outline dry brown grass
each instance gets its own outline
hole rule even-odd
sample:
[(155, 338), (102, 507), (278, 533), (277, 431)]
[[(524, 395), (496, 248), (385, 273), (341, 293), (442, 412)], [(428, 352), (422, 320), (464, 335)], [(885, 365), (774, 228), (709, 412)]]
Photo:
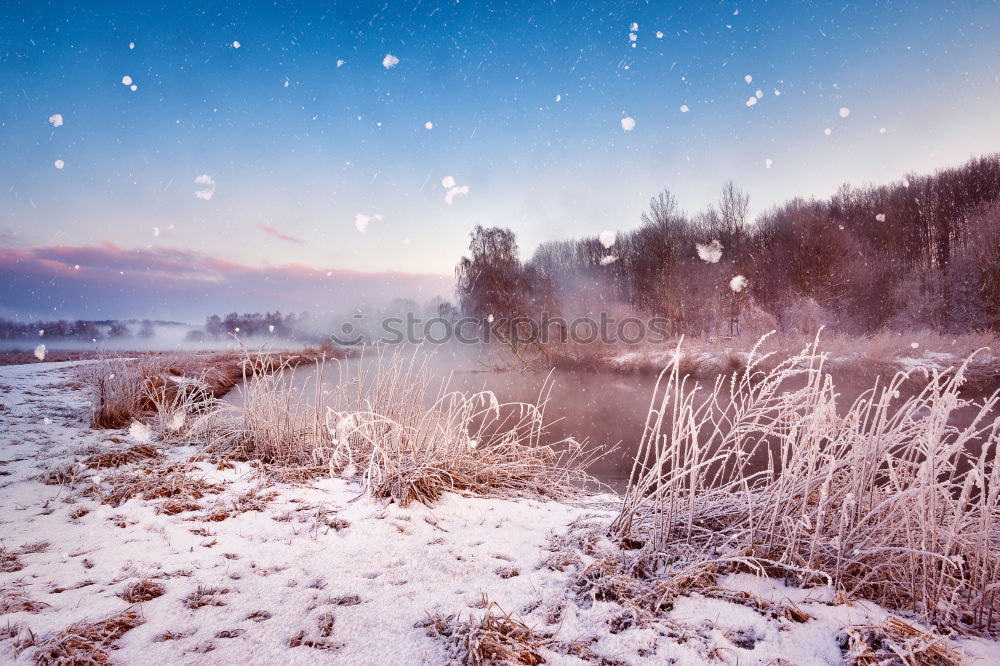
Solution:
[(182, 601), (183, 605), (190, 610), (194, 610), (208, 606), (225, 606), (226, 604), (222, 596), (229, 593), (229, 588), (220, 588), (198, 585), (195, 591), (186, 596)]
[(280, 368), (289, 367), (322, 359), (343, 357), (343, 352), (329, 345), (296, 353), (283, 352), (249, 351), (244, 348), (243, 353), (221, 352), (142, 354), (134, 358), (100, 356), (96, 362), (80, 367), (79, 380), (92, 391), (92, 428), (123, 428), (135, 421), (151, 421), (155, 431), (163, 437), (183, 431), (189, 419), (203, 412), (250, 374), (268, 374)]
[(148, 601), (161, 596), (165, 593), (165, 589), (163, 585), (151, 579), (146, 578), (135, 582), (127, 586), (117, 595), (128, 603), (140, 603)]
[[(32, 659), (39, 666), (64, 666), (70, 664), (83, 664), (110, 665), (112, 661), (108, 652), (114, 649), (114, 642), (121, 638), (124, 634), (143, 623), (137, 613), (130, 610), (126, 610), (98, 622), (78, 622), (64, 630), (40, 641), (27, 641), (35, 647)], [(20, 649), (24, 649), (30, 645), (22, 643)]]
[(89, 456), (83, 461), (86, 466), (95, 469), (113, 468), (145, 460), (159, 460), (163, 458), (162, 454), (153, 446), (148, 444), (139, 444), (123, 449), (114, 449)]
[[(612, 529), (618, 538), (643, 544), (650, 562), (712, 562), (721, 568), (788, 576), (803, 584), (830, 583), (846, 596), (871, 599), (887, 607), (910, 610), (933, 625), (975, 632), (996, 632), (1000, 606), (995, 583), (1000, 574), (1000, 418), (996, 414), (998, 394), (977, 401), (960, 397), (964, 368), (945, 375), (930, 372), (917, 396), (899, 397), (899, 386), (910, 378), (903, 373), (863, 394), (841, 416), (836, 409), (837, 393), (824, 367), (827, 357), (814, 345), (764, 371), (752, 360), (746, 371), (732, 375), (725, 400), (721, 379), (712, 388), (693, 391), (674, 364), (659, 379), (624, 505)], [(959, 408), (971, 415), (962, 428), (949, 423)]]
[(99, 493), (99, 498), (102, 503), (116, 507), (129, 500), (136, 497), (146, 500), (164, 499), (176, 502), (192, 502), (203, 498), (206, 494), (219, 492), (221, 487), (202, 478), (191, 475), (189, 467), (183, 464), (153, 466), (139, 472), (119, 472), (103, 480)]
[(963, 666), (968, 663), (962, 653), (952, 647), (948, 639), (921, 629), (897, 617), (890, 617), (884, 624), (852, 627), (844, 634), (845, 661), (849, 664), (861, 666), (880, 666), (884, 664), (900, 664), (904, 666)]
[(0, 615), (18, 612), (37, 613), (42, 609), (49, 606), (49, 604), (31, 599), (17, 589), (11, 589), (5, 588), (0, 591)]
[[(492, 392), (467, 393), (449, 390), (445, 379), (435, 392), (426, 356), (404, 357), (400, 351), (341, 368), (340, 382), (327, 393), (325, 385), (296, 386), (286, 367), (269, 374), (255, 373), (242, 388), (243, 406), (223, 408), (200, 420), (192, 430), (209, 443), (208, 450), (228, 458), (259, 461), (280, 470), (314, 470), (320, 467), (332, 475), (361, 475), (369, 495), (390, 498), (404, 505), (414, 501), (430, 503), (449, 490), (478, 495), (522, 495), (566, 497), (587, 479), (582, 445), (571, 438), (547, 445), (541, 443), (548, 426), (544, 416), (550, 383), (545, 386), (536, 403), (500, 403)], [(314, 377), (322, 377), (322, 366)]]
[(538, 633), (519, 619), (501, 609), (496, 603), (490, 602), (481, 618), (462, 621), (458, 615), (443, 616), (438, 614), (432, 615), (416, 625), (427, 629), (427, 634), (443, 641), (450, 657), (460, 664), (472, 666), (484, 666), (490, 664), (523, 664), (531, 666), (547, 663), (540, 651), (544, 647), (556, 645), (550, 634)]

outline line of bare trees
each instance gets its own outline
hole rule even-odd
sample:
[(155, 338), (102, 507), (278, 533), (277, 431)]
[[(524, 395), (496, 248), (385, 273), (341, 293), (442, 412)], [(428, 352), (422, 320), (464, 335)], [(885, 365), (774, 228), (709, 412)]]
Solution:
[(464, 314), (514, 319), (547, 311), (580, 316), (620, 308), (668, 317), (674, 334), (701, 335), (738, 334), (741, 324), (750, 328), (810, 329), (822, 324), (847, 332), (866, 333), (882, 329), (926, 328), (941, 331), (1000, 330), (1000, 154), (993, 154), (929, 175), (908, 175), (902, 181), (883, 186), (843, 187), (827, 200), (794, 199), (770, 209), (750, 221), (748, 197), (731, 181), (724, 186), (718, 202), (695, 214), (684, 213), (668, 190), (653, 198), (636, 229), (614, 235), (543, 243), (528, 261), (520, 261), (515, 234), (508, 229), (475, 227), (469, 253), (456, 267), (459, 301)]
[(31, 340), (44, 338), (89, 341), (129, 338), (135, 335), (141, 338), (151, 338), (155, 336), (155, 327), (152, 321), (145, 319), (138, 323), (138, 328), (133, 331), (126, 322), (115, 320), (61, 320), (18, 322), (0, 318), (0, 340)]

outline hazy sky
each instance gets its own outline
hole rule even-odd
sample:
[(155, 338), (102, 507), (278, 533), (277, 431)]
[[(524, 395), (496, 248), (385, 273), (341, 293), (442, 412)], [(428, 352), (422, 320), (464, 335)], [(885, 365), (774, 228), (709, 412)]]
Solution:
[(1000, 4), (996, 2), (928, 2), (508, 3), (415, 1), (373, 3), (5, 2), (0, 14), (0, 314), (191, 317), (262, 298), (261, 308), (360, 298), (364, 289), (419, 297), (451, 291), (448, 279), (475, 223), (515, 229), (525, 255), (543, 241), (633, 227), (652, 194), (669, 187), (688, 211), (704, 207), (730, 176), (749, 192), (755, 212), (791, 196), (829, 195), (842, 183), (886, 182), (1000, 149)]

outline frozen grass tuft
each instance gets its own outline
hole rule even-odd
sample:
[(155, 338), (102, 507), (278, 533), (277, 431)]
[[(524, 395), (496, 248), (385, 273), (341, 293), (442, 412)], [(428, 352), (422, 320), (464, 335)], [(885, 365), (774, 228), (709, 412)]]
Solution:
[(127, 586), (117, 595), (128, 603), (139, 603), (146, 602), (161, 596), (165, 593), (165, 588), (159, 583), (153, 580), (147, 578), (135, 582)]
[(482, 618), (463, 621), (456, 615), (431, 615), (416, 626), (428, 629), (427, 633), (444, 641), (450, 657), (457, 663), (478, 666), (488, 664), (524, 664), (532, 666), (547, 663), (539, 650), (553, 643), (550, 635), (537, 633), (521, 620), (504, 611), (494, 603), (490, 601)]
[(430, 503), (449, 490), (478, 495), (521, 495), (566, 497), (589, 478), (583, 471), (587, 463), (581, 444), (570, 438), (548, 445), (541, 443), (548, 425), (544, 416), (549, 387), (548, 383), (535, 403), (501, 403), (492, 392), (449, 391), (446, 378), (435, 391), (425, 355), (406, 358), (398, 352), (348, 366), (341, 365), (340, 382), (328, 392), (322, 384), (310, 387), (294, 386), (288, 367), (269, 374), (252, 374), (242, 388), (243, 406), (222, 408), (196, 424), (195, 431), (208, 440), (214, 453), (233, 459), (255, 460), (284, 469), (285, 476), (320, 471), (336, 475), (360, 475), (370, 496), (389, 498), (404, 505), (414, 501)]
[(31, 638), (19, 644), (15, 651), (15, 656), (18, 651), (34, 645), (33, 662), (39, 666), (51, 666), (67, 664), (109, 664), (113, 663), (107, 651), (114, 648), (114, 643), (126, 633), (144, 622), (134, 611), (126, 610), (104, 620), (96, 622), (78, 622), (64, 630), (41, 641)]
[[(815, 341), (798, 354), (776, 363), (752, 353), (746, 370), (732, 374), (725, 397), (722, 377), (710, 388), (694, 388), (673, 363), (659, 377), (622, 510), (612, 527), (619, 540), (641, 546), (645, 572), (689, 561), (791, 577), (801, 584), (830, 583), (843, 595), (870, 599), (891, 608), (911, 611), (931, 625), (972, 632), (995, 633), (1000, 619), (997, 581), (1000, 577), (1000, 417), (996, 417), (997, 393), (980, 400), (966, 400), (959, 395), (968, 362), (950, 372), (927, 372), (916, 395), (900, 398), (899, 387), (915, 373), (899, 373), (886, 383), (877, 383), (838, 416), (836, 390), (824, 367), (827, 358)], [(972, 417), (963, 428), (949, 424), (958, 409)]]

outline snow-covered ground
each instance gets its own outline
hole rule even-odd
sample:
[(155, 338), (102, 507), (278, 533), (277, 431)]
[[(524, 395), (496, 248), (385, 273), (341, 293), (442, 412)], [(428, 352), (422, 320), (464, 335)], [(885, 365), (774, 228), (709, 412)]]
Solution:
[[(448, 496), (433, 506), (399, 506), (367, 498), (354, 480), (322, 479), (303, 485), (263, 485), (251, 464), (186, 463), (194, 448), (165, 449), (166, 461), (133, 463), (122, 470), (162, 474), (170, 462), (185, 463), (185, 475), (213, 484), (193, 506), (172, 515), (164, 508), (169, 499), (131, 499), (116, 507), (98, 501), (120, 469), (89, 469), (81, 462), (93, 453), (135, 445), (126, 431), (94, 431), (87, 427), (88, 397), (73, 381), (73, 362), (0, 367), (0, 548), (0, 612), (8, 630), (0, 634), (0, 661), (30, 662), (44, 641), (80, 621), (96, 622), (131, 608), (143, 622), (103, 648), (115, 663), (299, 663), (325, 661), (353, 664), (440, 664), (460, 657), (454, 646), (426, 626), (433, 615), (479, 618), (486, 598), (548, 638), (538, 652), (550, 663), (584, 663), (581, 652), (564, 646), (586, 644), (593, 663), (838, 664), (845, 658), (838, 637), (845, 626), (883, 622), (887, 612), (869, 603), (834, 603), (830, 589), (791, 589), (776, 581), (740, 574), (722, 579), (722, 588), (748, 591), (760, 598), (792, 604), (813, 619), (802, 622), (696, 592), (676, 600), (672, 609), (654, 622), (623, 622), (625, 608), (614, 602), (580, 596), (577, 585), (581, 568), (615, 548), (602, 536), (615, 511), (614, 497), (600, 497), (574, 504)], [(163, 587), (161, 595), (135, 605), (118, 596), (144, 578)], [(964, 640), (961, 647), (984, 663), (1000, 663), (1000, 648), (986, 640)], [(557, 549), (582, 533), (594, 535), (595, 548), (563, 558)], [(76, 478), (72, 484), (44, 484), (44, 476), (55, 469)]]

